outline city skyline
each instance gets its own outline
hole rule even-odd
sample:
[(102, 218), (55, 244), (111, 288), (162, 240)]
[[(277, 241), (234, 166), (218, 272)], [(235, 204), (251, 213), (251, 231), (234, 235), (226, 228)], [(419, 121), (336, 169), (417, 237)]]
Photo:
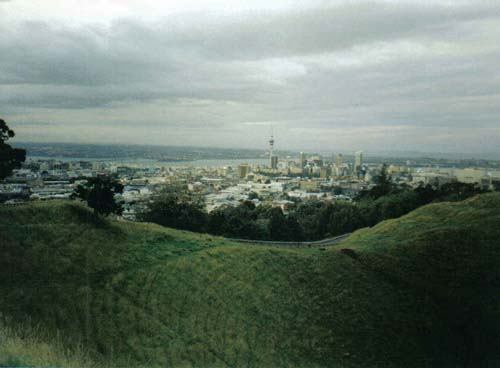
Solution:
[(0, 94), (2, 116), (17, 133), (15, 141), (49, 142), (112, 143), (265, 149), (270, 124), (277, 139), (275, 150), (351, 152), (408, 151), (455, 153), (487, 153), (500, 151), (498, 73), (500, 22), (500, 6), (487, 1), (423, 2), (412, 1), (310, 2), (306, 5), (291, 1), (264, 2), (194, 1), (176, 2), (102, 1), (83, 5), (72, 0), (38, 2), (23, 0), (0, 1), (0, 49), (1, 53)]

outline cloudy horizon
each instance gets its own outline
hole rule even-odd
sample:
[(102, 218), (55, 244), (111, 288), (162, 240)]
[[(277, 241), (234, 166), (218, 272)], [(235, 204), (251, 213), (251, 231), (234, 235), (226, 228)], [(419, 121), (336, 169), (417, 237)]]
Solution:
[(500, 152), (500, 70), (500, 4), (492, 1), (307, 1), (212, 1), (190, 0), (176, 2), (98, 0), (83, 5), (74, 0), (0, 0), (0, 115), (16, 132), (18, 141), (98, 143), (124, 143), (239, 148), (264, 148), (271, 128), (276, 136), (276, 149), (284, 150), (350, 151), (360, 149), (371, 151)]

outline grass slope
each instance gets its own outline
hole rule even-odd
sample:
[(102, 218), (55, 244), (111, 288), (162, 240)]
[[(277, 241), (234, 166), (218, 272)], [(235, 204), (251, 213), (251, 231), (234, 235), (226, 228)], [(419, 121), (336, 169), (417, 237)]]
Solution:
[[(109, 361), (114, 366), (233, 367), (419, 367), (494, 366), (499, 364), (500, 194), (488, 194), (460, 203), (446, 203), (427, 206), (399, 219), (384, 222), (373, 228), (358, 231), (339, 247), (327, 250), (289, 250), (234, 244), (220, 238), (162, 228), (154, 225), (106, 221), (95, 222), (87, 208), (71, 202), (36, 203), (24, 206), (0, 208), (0, 311), (11, 318), (11, 330), (22, 329), (28, 319), (48, 334), (47, 341), (62, 335), (70, 341), (66, 346), (82, 344), (98, 365)], [(38, 361), (37, 365), (61, 364), (47, 358), (45, 362)], [(352, 253), (339, 248), (352, 248)]]
[(57, 367), (88, 368), (97, 368), (103, 366), (92, 359), (84, 346), (74, 344), (70, 347), (65, 342), (62, 336), (51, 336), (46, 333), (44, 329), (33, 327), (27, 324), (13, 328), (8, 322), (2, 321), (0, 324), (0, 367), (42, 367), (46, 366)]

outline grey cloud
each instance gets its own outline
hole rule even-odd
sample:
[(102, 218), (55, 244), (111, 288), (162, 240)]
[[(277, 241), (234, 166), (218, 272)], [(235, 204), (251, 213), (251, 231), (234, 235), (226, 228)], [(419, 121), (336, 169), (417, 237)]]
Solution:
[[(500, 31), (494, 24), (500, 17), (500, 7), (490, 2), (472, 2), (452, 6), (365, 2), (340, 6), (293, 11), (254, 12), (228, 17), (185, 14), (171, 16), (155, 23), (145, 23), (130, 19), (117, 20), (108, 27), (96, 25), (75, 26), (37, 22), (22, 23), (14, 27), (0, 26), (0, 107), (14, 117), (28, 110), (43, 115), (42, 119), (50, 119), (50, 109), (56, 109), (58, 122), (65, 116), (76, 121), (88, 120), (126, 129), (135, 121), (143, 119), (148, 127), (156, 126), (205, 131), (215, 140), (214, 126), (227, 133), (231, 128), (252, 130), (243, 122), (276, 121), (284, 128), (303, 133), (304, 127), (323, 132), (329, 129), (391, 127), (406, 127), (411, 131), (416, 126), (428, 132), (437, 126), (452, 129), (466, 128), (474, 124), (479, 128), (489, 129), (496, 126), (500, 99), (498, 94), (500, 49), (496, 44)], [(397, 50), (379, 61), (362, 60), (357, 64), (342, 66), (323, 65), (320, 57), (327, 55), (340, 59), (364, 53), (364, 47), (376, 51), (379, 44), (397, 47), (397, 42), (408, 42), (409, 51), (404, 55)], [(424, 48), (414, 53), (411, 47), (439, 42), (431, 51)], [(450, 51), (440, 49), (440, 44), (453, 46)], [(122, 119), (109, 116), (113, 114), (124, 114)], [(290, 136), (291, 142), (300, 142), (299, 138)]]
[(151, 81), (159, 71), (175, 67), (172, 62), (165, 63), (160, 70), (157, 61), (140, 58), (141, 54), (140, 50), (126, 53), (126, 48), (119, 48), (109, 47), (108, 37), (89, 27), (76, 29), (67, 27), (57, 28), (44, 23), (37, 22), (24, 24), (15, 29), (2, 29), (2, 36), (0, 40), (2, 71), (2, 82), (12, 84), (50, 84), (101, 85), (112, 84), (118, 82), (125, 84), (137, 81)]
[(194, 49), (199, 49), (201, 44), (204, 53), (210, 57), (219, 58), (254, 59), (327, 52), (347, 48), (353, 45), (373, 42), (379, 40), (388, 41), (408, 37), (420, 37), (424, 34), (436, 36), (440, 31), (460, 22), (471, 21), (476, 19), (495, 18), (500, 17), (500, 8), (487, 2), (477, 2), (470, 6), (420, 6), (416, 4), (387, 4), (371, 2), (364, 2), (326, 8), (312, 9), (307, 11), (293, 12), (275, 14), (263, 13), (239, 22), (222, 22), (221, 26), (214, 27), (209, 24), (201, 24), (189, 32), (179, 32), (177, 38)]
[(42, 23), (27, 23), (14, 30), (1, 29), (0, 48), (3, 71), (0, 76), (3, 83), (34, 83), (92, 85), (120, 83), (125, 84), (137, 81), (152, 82), (159, 79), (168, 82), (172, 75), (214, 59), (223, 62), (233, 59), (240, 60), (255, 60), (279, 57), (329, 52), (379, 40), (387, 41), (408, 37), (421, 37), (424, 33), (439, 36), (440, 30), (454, 23), (499, 16), (499, 9), (488, 4), (469, 6), (430, 6), (377, 4), (370, 2), (360, 4), (285, 13), (276, 12), (252, 14), (236, 21), (209, 17), (201, 18), (196, 22), (188, 18), (170, 17), (155, 25), (142, 24), (131, 20), (116, 21), (110, 28), (53, 26)]

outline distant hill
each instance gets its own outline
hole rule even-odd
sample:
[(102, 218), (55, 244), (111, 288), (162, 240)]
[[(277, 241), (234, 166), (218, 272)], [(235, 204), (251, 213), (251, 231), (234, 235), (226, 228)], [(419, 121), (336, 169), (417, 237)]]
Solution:
[[(46, 202), (13, 207), (0, 206), (0, 312), (9, 319), (0, 329), (0, 365), (81, 366), (109, 364), (113, 366), (240, 367), (492, 367), (500, 364), (500, 193), (477, 196), (464, 202), (435, 204), (423, 207), (399, 219), (386, 221), (370, 229), (361, 229), (337, 247), (326, 249), (294, 250), (235, 244), (221, 238), (162, 228), (156, 225), (127, 223), (108, 220), (96, 221), (85, 207), (73, 202)], [(43, 344), (46, 354), (37, 353)], [(73, 351), (66, 350), (71, 345), (79, 347)]]

